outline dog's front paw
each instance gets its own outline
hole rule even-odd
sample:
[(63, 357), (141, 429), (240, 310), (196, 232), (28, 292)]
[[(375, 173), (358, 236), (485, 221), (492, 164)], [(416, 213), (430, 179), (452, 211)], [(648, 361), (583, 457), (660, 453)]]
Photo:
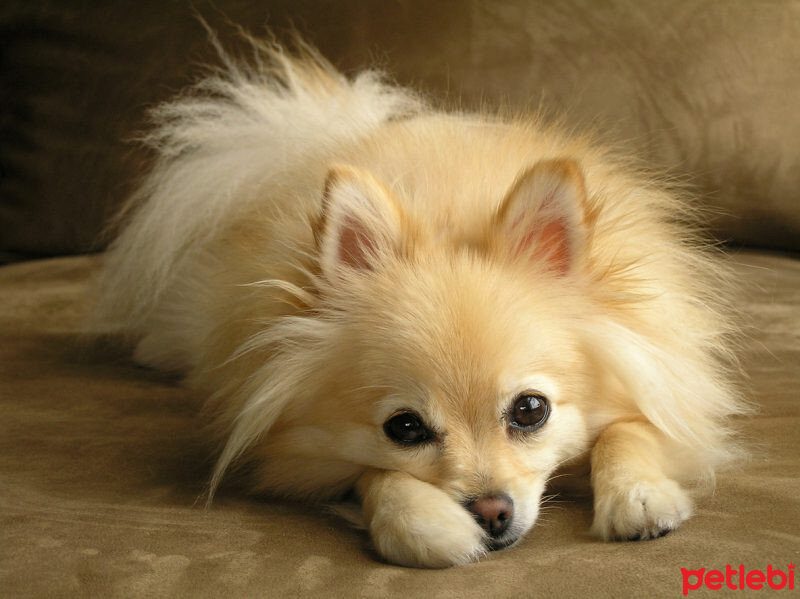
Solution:
[(660, 537), (675, 529), (692, 514), (692, 504), (688, 495), (675, 481), (665, 478), (657, 481), (641, 482), (625, 487), (611, 485), (602, 490), (595, 489), (595, 498), (594, 505), (595, 513), (592, 532), (606, 540), (642, 540)]
[(475, 560), (487, 552), (484, 543), (485, 535), (472, 516), (460, 505), (436, 487), (409, 477), (394, 481), (389, 488), (370, 498), (368, 525), (373, 542), (379, 553), (390, 562), (402, 565), (419, 567), (440, 568), (467, 563)]

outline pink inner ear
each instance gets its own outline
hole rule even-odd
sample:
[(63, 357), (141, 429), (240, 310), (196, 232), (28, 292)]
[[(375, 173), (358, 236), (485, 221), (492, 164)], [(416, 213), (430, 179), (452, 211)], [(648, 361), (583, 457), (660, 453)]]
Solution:
[(560, 276), (566, 275), (569, 270), (572, 258), (567, 225), (561, 219), (546, 223), (542, 228), (534, 228), (523, 235), (518, 246), (518, 253), (527, 252), (535, 248), (534, 256), (545, 258)]
[(545, 253), (547, 259), (560, 275), (566, 275), (570, 267), (572, 256), (568, 236), (568, 230), (563, 221), (557, 220), (546, 225), (541, 233), (540, 247)]
[(370, 269), (369, 259), (369, 252), (374, 249), (374, 243), (361, 223), (355, 219), (347, 217), (342, 225), (338, 247), (338, 261), (356, 269)]

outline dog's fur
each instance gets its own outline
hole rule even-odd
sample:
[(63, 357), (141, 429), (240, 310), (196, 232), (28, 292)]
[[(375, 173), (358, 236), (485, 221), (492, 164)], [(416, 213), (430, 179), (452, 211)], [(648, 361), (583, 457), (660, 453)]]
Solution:
[[(212, 493), (231, 464), (250, 461), (255, 491), (311, 500), (332, 500), (354, 489), (361, 501), (363, 519), (380, 554), (394, 563), (438, 567), (476, 560), (489, 547), (514, 543), (535, 524), (544, 487), (560, 465), (590, 462), (595, 508), (593, 531), (604, 539), (650, 538), (677, 527), (692, 511), (685, 484), (706, 477), (735, 450), (725, 421), (743, 407), (732, 384), (726, 278), (711, 251), (697, 241), (685, 201), (609, 152), (529, 118), (438, 112), (414, 95), (367, 71), (349, 81), (308, 47), (294, 54), (264, 43), (253, 65), (241, 66), (223, 56), (226, 65), (187, 94), (155, 110), (156, 126), (146, 139), (158, 158), (127, 214), (130, 220), (106, 257), (98, 313), (104, 327), (127, 331), (136, 342), (136, 358), (147, 366), (184, 371), (190, 384), (209, 398), (208, 410), (223, 445), (211, 483)], [(506, 533), (491, 542), (465, 505), (470, 499), (500, 492), (513, 500), (513, 519)], [(534, 390), (549, 397), (552, 416), (538, 431), (524, 435), (509, 428), (509, 405), (525, 390)], [(404, 448), (387, 437), (383, 423), (398, 411), (416, 411), (436, 436), (430, 443)]]

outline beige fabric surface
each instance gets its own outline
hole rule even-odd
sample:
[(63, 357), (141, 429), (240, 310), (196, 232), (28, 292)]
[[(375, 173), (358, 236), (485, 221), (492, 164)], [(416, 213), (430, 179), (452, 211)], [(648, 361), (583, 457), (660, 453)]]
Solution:
[[(590, 597), (681, 597), (681, 568), (721, 568), (742, 563), (750, 570), (800, 561), (800, 260), (750, 251), (732, 256), (745, 288), (743, 307), (753, 326), (741, 354), (760, 413), (740, 424), (758, 448), (751, 461), (720, 475), (715, 494), (700, 500), (698, 514), (679, 531), (653, 542), (604, 544), (586, 535), (591, 516), (587, 503), (566, 501), (548, 512), (520, 545), (468, 566), (444, 571), (423, 571), (385, 565), (371, 553), (365, 535), (315, 507), (247, 498), (232, 488), (223, 493), (209, 512), (194, 504), (209, 471), (200, 426), (194, 416), (198, 400), (173, 379), (135, 367), (122, 352), (92, 348), (75, 336), (85, 310), (88, 280), (99, 259), (78, 257), (21, 263), (0, 268), (0, 597), (213, 597), (418, 597), (432, 598), (549, 596)], [(690, 596), (724, 597), (720, 591), (695, 591)], [(740, 596), (770, 597), (770, 591), (751, 591)]]

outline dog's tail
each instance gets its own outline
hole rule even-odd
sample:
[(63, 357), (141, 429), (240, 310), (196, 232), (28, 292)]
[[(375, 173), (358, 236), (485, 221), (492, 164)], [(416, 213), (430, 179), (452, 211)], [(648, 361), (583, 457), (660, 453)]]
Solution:
[(276, 43), (247, 38), (254, 50), (252, 59), (244, 64), (232, 59), (222, 48), (212, 32), (211, 37), (222, 62), (188, 92), (152, 111), (153, 129), (140, 140), (155, 152), (154, 166), (119, 217), (126, 225), (109, 250), (100, 282), (98, 304), (90, 327), (94, 331), (135, 333), (156, 306), (185, 258), (212, 236), (233, 203), (255, 201), (266, 185), (279, 185), (282, 175), (297, 168), (306, 157), (332, 151), (340, 143), (363, 136), (382, 122), (414, 113), (422, 109), (422, 102), (411, 93), (385, 82), (380, 74), (369, 70), (349, 81), (312, 48), (298, 40), (291, 52)]

